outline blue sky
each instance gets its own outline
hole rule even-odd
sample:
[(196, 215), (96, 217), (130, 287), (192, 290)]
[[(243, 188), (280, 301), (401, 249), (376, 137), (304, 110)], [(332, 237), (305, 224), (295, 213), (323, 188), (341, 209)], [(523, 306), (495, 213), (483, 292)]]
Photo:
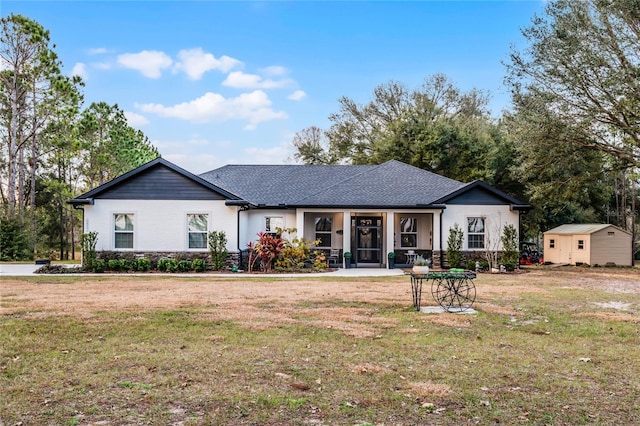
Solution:
[(509, 105), (508, 90), (503, 86), (504, 66), (511, 45), (523, 47), (520, 29), (529, 25), (534, 14), (543, 12), (544, 1), (311, 2), (123, 1), (1, 1), (1, 16), (18, 13), (35, 20), (48, 29), (66, 74), (79, 74), (85, 79), (85, 106), (100, 101), (119, 105), (126, 113), (131, 125), (143, 131), (159, 150), (163, 157), (196, 174), (227, 164), (280, 164), (293, 162), (291, 140), (296, 132), (312, 125), (329, 128), (328, 115), (339, 111), (339, 99), (344, 95), (362, 104), (371, 100), (374, 87), (395, 79), (413, 90), (434, 73), (444, 73), (462, 90), (477, 88), (492, 94), (490, 105), (496, 116)]

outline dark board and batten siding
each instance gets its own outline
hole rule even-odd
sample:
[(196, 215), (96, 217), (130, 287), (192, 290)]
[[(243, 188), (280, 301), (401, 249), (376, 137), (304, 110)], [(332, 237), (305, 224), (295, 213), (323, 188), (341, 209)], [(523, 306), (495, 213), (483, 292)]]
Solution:
[(95, 197), (98, 199), (120, 199), (173, 200), (222, 200), (227, 199), (220, 194), (164, 166), (158, 166), (150, 169), (136, 176), (132, 179), (123, 182), (107, 190)]
[(502, 205), (509, 204), (509, 202), (495, 195), (488, 191), (478, 188), (476, 188), (463, 193), (447, 201), (446, 204), (457, 205)]

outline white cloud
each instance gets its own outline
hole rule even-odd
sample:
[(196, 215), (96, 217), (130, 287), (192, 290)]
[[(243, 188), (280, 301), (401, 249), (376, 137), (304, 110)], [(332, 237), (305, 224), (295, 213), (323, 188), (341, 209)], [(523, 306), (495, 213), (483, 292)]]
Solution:
[(112, 68), (112, 65), (108, 63), (104, 62), (95, 62), (91, 64), (91, 66), (97, 69), (106, 70), (108, 70)]
[(288, 70), (284, 67), (280, 66), (270, 66), (262, 69), (261, 70), (262, 73), (268, 76), (282, 76), (288, 74)]
[(88, 50), (88, 54), (91, 55), (99, 55), (107, 53), (109, 51), (105, 48), (93, 48)]
[(71, 75), (74, 76), (78, 76), (82, 78), (84, 80), (88, 80), (89, 76), (88, 75), (88, 71), (86, 65), (80, 62), (75, 64), (71, 71)]
[(124, 114), (126, 118), (129, 125), (133, 127), (138, 127), (143, 126), (149, 123), (148, 119), (142, 115), (129, 111), (124, 111)]
[(173, 62), (171, 58), (163, 52), (157, 51), (149, 51), (145, 50), (138, 53), (127, 53), (118, 56), (118, 63), (124, 67), (137, 70), (147, 77), (154, 79), (160, 78), (162, 69), (170, 67)]
[(298, 101), (301, 100), (306, 97), (306, 93), (304, 91), (300, 90), (296, 90), (287, 97), (290, 100)]
[(290, 162), (290, 157), (292, 157), (292, 152), (290, 141), (273, 147), (249, 147), (242, 149), (243, 153), (242, 162), (245, 164), (285, 164)]
[(249, 93), (245, 93), (233, 98), (226, 99), (220, 94), (208, 92), (199, 98), (171, 106), (150, 103), (144, 104), (136, 104), (135, 106), (144, 112), (149, 112), (164, 117), (175, 118), (197, 123), (220, 122), (231, 120), (245, 120), (249, 122), (244, 129), (252, 130), (261, 122), (277, 119), (287, 118), (287, 114), (283, 111), (274, 111), (271, 107), (271, 102), (265, 92), (258, 90)]
[(195, 80), (199, 80), (205, 72), (212, 70), (219, 70), (225, 73), (236, 67), (241, 66), (242, 62), (226, 55), (217, 60), (211, 53), (205, 53), (200, 47), (188, 50), (181, 50), (178, 55), (179, 61), (174, 65), (174, 70), (185, 72), (190, 79)]
[(223, 86), (244, 89), (264, 89), (281, 88), (291, 84), (293, 80), (287, 79), (277, 80), (267, 79), (255, 74), (249, 74), (239, 71), (235, 71), (228, 74), (227, 78), (222, 83)]

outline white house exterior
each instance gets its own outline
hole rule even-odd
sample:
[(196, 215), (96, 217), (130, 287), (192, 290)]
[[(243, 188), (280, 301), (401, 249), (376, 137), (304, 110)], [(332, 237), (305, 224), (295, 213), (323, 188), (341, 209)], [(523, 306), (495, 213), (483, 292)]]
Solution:
[(631, 233), (615, 226), (610, 224), (566, 224), (544, 232), (544, 255), (545, 261), (562, 264), (577, 264), (600, 265), (614, 264), (620, 266), (629, 266), (633, 265), (632, 254), (632, 237)]
[(435, 265), (443, 264), (450, 227), (457, 225), (464, 231), (464, 252), (484, 252), (486, 246), (501, 251), (499, 235), (507, 224), (519, 229), (521, 213), (531, 207), (480, 181), (465, 184), (393, 160), (376, 166), (328, 166), (306, 165), (256, 166), (227, 166), (196, 176), (163, 159), (159, 158), (69, 201), (76, 207), (84, 210), (84, 232), (98, 232), (97, 250), (140, 253), (207, 253), (206, 234), (211, 231), (223, 231), (227, 237), (227, 250), (236, 254), (246, 249), (249, 242), (257, 240), (259, 232), (275, 232), (276, 228), (296, 228), (297, 236), (309, 241), (320, 240), (319, 249), (352, 253), (355, 267), (387, 267), (387, 253), (396, 253), (396, 264), (407, 264), (416, 253), (433, 259)]

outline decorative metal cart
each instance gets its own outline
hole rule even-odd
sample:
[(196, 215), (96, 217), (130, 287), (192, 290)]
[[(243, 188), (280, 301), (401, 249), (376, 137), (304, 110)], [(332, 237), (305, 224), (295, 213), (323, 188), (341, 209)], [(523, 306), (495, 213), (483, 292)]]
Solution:
[(463, 312), (469, 309), (475, 301), (476, 293), (475, 285), (473, 281), (476, 277), (476, 273), (453, 268), (451, 270), (440, 272), (431, 272), (424, 274), (415, 274), (411, 271), (411, 278), (413, 305), (416, 310), (420, 312), (421, 297), (423, 281), (431, 281), (431, 292), (434, 299), (443, 309), (449, 312)]

